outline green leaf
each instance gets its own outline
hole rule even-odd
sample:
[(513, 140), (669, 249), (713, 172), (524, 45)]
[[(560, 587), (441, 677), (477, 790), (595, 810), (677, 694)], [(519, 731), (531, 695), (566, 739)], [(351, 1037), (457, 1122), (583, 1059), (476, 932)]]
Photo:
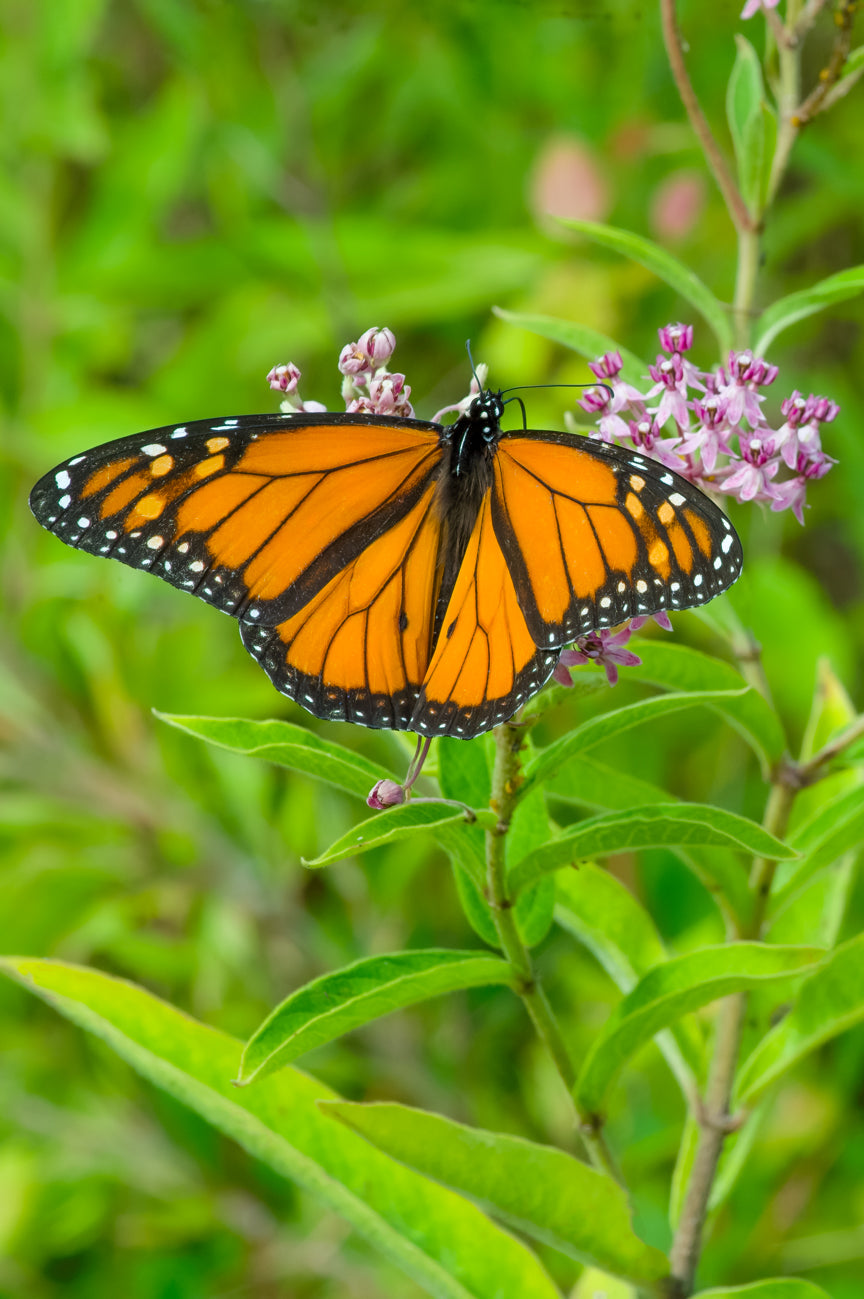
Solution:
[(670, 792), (643, 779), (599, 761), (592, 756), (570, 754), (566, 763), (546, 787), (548, 796), (566, 803), (594, 809), (606, 808), (619, 810), (656, 803), (669, 803), (673, 798)]
[[(528, 797), (521, 799), (514, 810), (505, 842), (506, 863), (516, 862), (545, 845), (551, 837), (550, 823), (543, 790), (537, 788)], [(515, 910), (518, 929), (522, 940), (529, 949), (537, 945), (545, 938), (553, 922), (555, 902), (555, 881), (549, 877), (539, 881), (518, 898)]]
[(586, 1268), (581, 1275), (569, 1299), (639, 1299), (634, 1287), (602, 1270), (593, 1268)]
[(727, 88), (726, 110), (737, 162), (738, 178), (741, 195), (752, 215), (758, 216), (761, 210), (761, 200), (765, 162), (765, 125), (762, 109), (764, 93), (761, 65), (754, 47), (739, 33), (735, 38), (737, 47), (736, 59)]
[(681, 1016), (728, 994), (744, 990), (772, 980), (781, 980), (801, 973), (824, 956), (822, 949), (803, 947), (782, 947), (753, 942), (737, 942), (721, 946), (709, 947), (673, 959), (649, 971), (614, 1011), (588, 1053), (576, 1084), (575, 1093), (580, 1107), (589, 1113), (599, 1113), (609, 1087), (621, 1069), (637, 1050), (660, 1030), (667, 1027)]
[(513, 985), (513, 971), (507, 962), (481, 952), (434, 949), (367, 957), (335, 972), (328, 973), (298, 989), (276, 1007), (244, 1047), (237, 1083), (244, 1085), (261, 1078), (315, 1048), (373, 1020), (419, 1002), (454, 990), (493, 984)]
[(778, 916), (817, 873), (836, 861), (847, 852), (860, 849), (864, 840), (864, 788), (856, 782), (853, 787), (844, 791), (817, 809), (810, 818), (788, 836), (788, 844), (800, 854), (800, 858), (772, 895), (771, 904), (771, 916)]
[(668, 1273), (668, 1262), (659, 1251), (643, 1243), (633, 1232), (625, 1193), (617, 1183), (564, 1152), (519, 1138), (468, 1127), (437, 1115), (393, 1103), (358, 1104), (346, 1103), (328, 1104), (325, 1108), (395, 1159), (456, 1190), (475, 1199), (509, 1224), (578, 1260), (596, 1264), (621, 1276), (641, 1282), (655, 1281)]
[(530, 793), (539, 784), (558, 772), (572, 757), (580, 757), (591, 747), (637, 726), (653, 722), (660, 717), (692, 707), (708, 706), (720, 699), (725, 704), (730, 693), (741, 694), (749, 688), (743, 685), (738, 691), (698, 691), (655, 696), (614, 710), (589, 719), (550, 744), (526, 763), (524, 781), (520, 791), (520, 799)]
[(835, 303), (857, 296), (864, 288), (864, 265), (859, 265), (836, 273), (808, 288), (791, 294), (776, 301), (763, 312), (756, 326), (754, 350), (763, 355), (779, 334), (793, 324)]
[(502, 319), (529, 332), (549, 339), (573, 351), (589, 360), (595, 360), (605, 353), (617, 351), (621, 356), (623, 364), (622, 375), (625, 380), (635, 386), (641, 385), (648, 375), (648, 363), (623, 347), (610, 337), (586, 326), (559, 318), (538, 314), (514, 312), (495, 306), (493, 312)]
[(742, 736), (758, 755), (767, 775), (786, 750), (786, 735), (776, 711), (756, 689), (749, 687), (735, 667), (723, 660), (665, 640), (641, 638), (636, 647), (642, 662), (640, 666), (627, 669), (627, 681), (643, 681), (675, 691), (732, 691), (727, 698), (711, 701), (708, 706), (723, 716)]
[(689, 267), (657, 244), (632, 232), (603, 224), (573, 219), (562, 219), (562, 224), (583, 234), (594, 242), (630, 257), (658, 276), (700, 312), (715, 334), (721, 351), (725, 353), (731, 346), (731, 329), (725, 308)]
[[(555, 910), (556, 922), (588, 949), (623, 993), (628, 994), (643, 975), (669, 958), (651, 916), (619, 879), (590, 863), (583, 863), (578, 870), (559, 874), (556, 879), (558, 901)], [(694, 1076), (701, 1081), (704, 1070), (704, 1038), (696, 1021), (685, 1017), (669, 1031), (660, 1032), (657, 1043), (686, 1096), (691, 1095)]]
[(841, 74), (841, 80), (850, 75), (864, 69), (864, 44), (852, 50), (846, 58)]
[(334, 1142), (332, 1123), (321, 1114), (317, 1102), (339, 1099), (332, 1090), (292, 1068), (282, 1069), (253, 1090), (239, 1090), (229, 1081), (236, 1072), (241, 1043), (198, 1022), (132, 984), (91, 970), (58, 962), (8, 957), (0, 967), (75, 1023), (104, 1040), (140, 1074), (181, 1101), (260, 1160), (311, 1193), (346, 1221), (430, 1294), (445, 1299), (559, 1299), (558, 1291), (534, 1255), (463, 1199), (406, 1170), (349, 1132)]
[(645, 848), (672, 845), (712, 845), (729, 846), (757, 855), (778, 859), (792, 858), (795, 852), (754, 822), (731, 812), (706, 804), (673, 803), (606, 813), (585, 820), (567, 829), (560, 836), (521, 861), (510, 874), (510, 885), (514, 895), (550, 871), (555, 871), (582, 859)]
[(834, 950), (822, 966), (803, 982), (791, 1011), (759, 1044), (745, 1062), (740, 1072), (737, 1089), (742, 1102), (750, 1104), (804, 1056), (840, 1033), (864, 1020), (864, 935), (859, 935)]
[(309, 868), (319, 868), (349, 857), (353, 857), (386, 843), (394, 842), (428, 830), (448, 829), (463, 825), (476, 824), (493, 826), (495, 822), (495, 814), (488, 810), (480, 810), (474, 814), (475, 821), (469, 823), (466, 813), (441, 802), (423, 802), (415, 800), (405, 804), (388, 809), (362, 822), (337, 840), (320, 856), (302, 863)]
[(695, 1293), (691, 1299), (831, 1299), (827, 1292), (820, 1287), (808, 1281), (794, 1278), (765, 1279), (764, 1280), (739, 1286), (713, 1288)]
[(178, 729), (221, 748), (274, 763), (308, 775), (348, 792), (365, 798), (374, 784), (388, 775), (387, 771), (359, 754), (333, 742), (324, 740), (302, 727), (276, 720), (258, 721), (231, 718), (197, 717), (162, 713), (154, 710), (154, 714), (161, 720)]

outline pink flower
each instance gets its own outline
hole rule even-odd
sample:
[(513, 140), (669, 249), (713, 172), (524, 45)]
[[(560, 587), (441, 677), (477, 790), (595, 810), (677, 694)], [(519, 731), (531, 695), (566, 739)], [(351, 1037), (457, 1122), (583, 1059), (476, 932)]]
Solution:
[(267, 375), (267, 381), (272, 389), (288, 393), (296, 392), (301, 375), (299, 368), (292, 363), (275, 365)]
[(609, 684), (613, 686), (618, 682), (618, 666), (638, 666), (642, 661), (633, 653), (623, 648), (630, 639), (631, 631), (628, 626), (617, 632), (610, 629), (601, 629), (588, 635), (577, 638), (573, 648), (562, 651), (553, 678), (561, 684), (572, 684), (566, 669), (591, 662), (595, 662), (604, 666)]
[(375, 370), (385, 365), (392, 357), (396, 344), (395, 334), (388, 328), (372, 327), (362, 334), (356, 345), (357, 352), (365, 356)]
[(761, 10), (773, 9), (777, 7), (779, 0), (746, 0), (746, 2), (740, 16), (741, 20), (747, 20), (753, 16)]

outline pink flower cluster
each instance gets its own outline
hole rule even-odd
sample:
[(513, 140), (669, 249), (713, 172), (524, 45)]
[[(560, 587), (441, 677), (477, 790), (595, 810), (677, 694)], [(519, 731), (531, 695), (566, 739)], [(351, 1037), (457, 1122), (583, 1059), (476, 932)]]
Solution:
[(727, 365), (702, 371), (685, 356), (693, 342), (693, 326), (675, 323), (658, 330), (662, 352), (648, 369), (651, 385), (644, 393), (621, 378), (622, 362), (619, 352), (606, 353), (589, 367), (602, 385), (589, 390), (578, 404), (598, 421), (593, 437), (642, 450), (710, 494), (727, 495), (740, 502), (767, 503), (773, 511), (791, 509), (802, 525), (808, 482), (823, 477), (836, 462), (821, 449), (820, 426), (834, 420), (840, 408), (827, 397), (804, 396), (796, 390), (780, 404), (783, 421), (777, 428), (765, 418), (763, 392), (777, 377), (778, 369), (748, 351), (730, 352)]

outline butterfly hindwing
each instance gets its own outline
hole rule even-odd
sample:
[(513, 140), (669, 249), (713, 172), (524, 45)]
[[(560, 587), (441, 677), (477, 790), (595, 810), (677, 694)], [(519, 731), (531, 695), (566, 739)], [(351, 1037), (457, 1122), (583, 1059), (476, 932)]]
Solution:
[(478, 516), (453, 587), (409, 729), (425, 735), (449, 734), (467, 739), (509, 718), (550, 676), (559, 658), (559, 649), (539, 648), (529, 631), (508, 565), (492, 523), (491, 496), (488, 491), (481, 503)]
[(244, 645), (269, 675), (275, 687), (320, 717), (394, 729), (409, 729), (432, 649), (434, 616), (440, 579), (439, 552), (442, 525), (433, 504), (436, 486), (433, 481), (408, 512), (340, 570), (300, 611), (274, 627), (246, 620), (240, 624)]
[(742, 558), (739, 540), (723, 512), (689, 482), (650, 458), (606, 443), (561, 433), (532, 431), (501, 436), (495, 459), (492, 513), (496, 534), (505, 553), (528, 627), (538, 645), (564, 645), (579, 635), (618, 624), (629, 617), (702, 604), (730, 586), (740, 573)]

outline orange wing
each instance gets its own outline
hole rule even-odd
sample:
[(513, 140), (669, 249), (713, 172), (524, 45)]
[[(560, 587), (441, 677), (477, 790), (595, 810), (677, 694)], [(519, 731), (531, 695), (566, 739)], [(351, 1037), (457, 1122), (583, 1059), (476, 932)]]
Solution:
[(558, 660), (560, 649), (539, 648), (529, 631), (508, 565), (493, 526), (491, 494), (485, 494), (443, 617), (418, 701), (407, 728), (428, 736), (447, 734), (469, 739), (506, 719), (549, 678)]
[(414, 729), (412, 718), (432, 648), (434, 618), (440, 581), (441, 524), (433, 504), (436, 488), (434, 481), (401, 519), (342, 568), (302, 609), (276, 626), (242, 621), (241, 634), (245, 647), (264, 668), (275, 686), (319, 717), (393, 729)]
[(491, 513), (495, 532), (508, 564), (529, 631), (537, 646), (562, 646), (581, 634), (616, 624), (631, 616), (699, 605), (733, 584), (741, 570), (741, 547), (730, 521), (711, 500), (686, 480), (645, 456), (594, 440), (559, 433), (533, 432), (502, 435), (495, 458)]
[(430, 655), (439, 576), (440, 524), (432, 505), (441, 464), (440, 427), (420, 421), (325, 415), (256, 416), (168, 427), (120, 440), (68, 460), (47, 474), (31, 492), (31, 506), (39, 522), (72, 546), (150, 571), (239, 619), (245, 646), (268, 672), (278, 688), (321, 717), (343, 717), (374, 726), (402, 727), (413, 709)]

